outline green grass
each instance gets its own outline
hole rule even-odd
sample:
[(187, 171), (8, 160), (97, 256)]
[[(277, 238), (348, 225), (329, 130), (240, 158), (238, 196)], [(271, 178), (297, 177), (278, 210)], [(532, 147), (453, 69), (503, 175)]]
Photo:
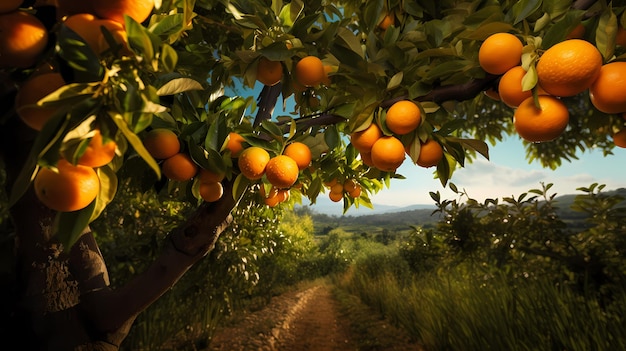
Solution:
[(429, 351), (446, 350), (534, 350), (611, 350), (626, 349), (626, 309), (626, 294), (618, 295), (610, 305), (602, 307), (595, 298), (580, 296), (567, 287), (559, 287), (547, 281), (536, 281), (520, 280), (512, 282), (502, 277), (491, 277), (487, 279), (472, 277), (460, 271), (443, 272), (423, 277), (413, 281), (392, 272), (391, 267), (378, 258), (375, 265), (380, 268), (374, 272), (363, 261), (335, 282), (345, 290), (360, 297), (361, 300), (406, 330)]

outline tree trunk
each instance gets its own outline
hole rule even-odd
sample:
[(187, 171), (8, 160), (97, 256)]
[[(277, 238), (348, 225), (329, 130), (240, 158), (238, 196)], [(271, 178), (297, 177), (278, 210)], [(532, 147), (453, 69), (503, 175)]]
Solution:
[[(211, 251), (219, 235), (230, 223), (230, 213), (235, 204), (230, 189), (225, 189), (225, 196), (216, 203), (202, 205), (176, 230), (171, 233), (162, 253), (145, 272), (139, 274), (124, 286), (114, 289), (110, 287), (107, 268), (94, 237), (87, 227), (71, 250), (64, 250), (52, 234), (55, 213), (41, 204), (36, 197), (32, 188), (9, 210), (15, 234), (15, 272), (13, 284), (3, 295), (10, 295), (10, 299), (3, 302), (8, 304), (0, 325), (1, 333), (5, 332), (2, 349), (8, 351), (10, 345), (17, 345), (16, 350), (117, 350), (129, 331), (136, 317), (170, 288), (192, 265)], [(36, 133), (23, 124), (13, 111), (9, 111), (10, 118), (5, 120), (1, 128), (1, 153), (6, 169), (7, 181), (5, 185), (8, 193), (28, 154)], [(2, 101), (12, 101), (13, 94), (5, 91), (0, 94)]]

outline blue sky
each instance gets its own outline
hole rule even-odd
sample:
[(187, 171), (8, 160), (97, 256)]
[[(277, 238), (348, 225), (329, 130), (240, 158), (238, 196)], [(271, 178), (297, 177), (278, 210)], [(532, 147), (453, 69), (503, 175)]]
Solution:
[[(626, 149), (617, 147), (613, 151), (614, 155), (604, 157), (601, 150), (587, 150), (576, 155), (580, 158), (571, 162), (566, 161), (556, 170), (544, 168), (537, 162), (529, 163), (525, 156), (524, 146), (520, 137), (512, 136), (494, 146), (490, 146), (490, 161), (480, 156), (472, 163), (456, 171), (451, 180), (459, 189), (463, 189), (473, 198), (481, 201), (487, 198), (500, 198), (510, 196), (515, 196), (534, 188), (541, 188), (541, 183), (555, 183), (550, 191), (559, 195), (579, 193), (576, 188), (589, 186), (593, 183), (606, 184), (606, 191), (626, 186)], [(399, 180), (392, 180), (390, 187), (370, 196), (374, 204), (397, 206), (405, 206), (417, 204), (434, 204), (428, 192), (439, 191), (444, 199), (455, 199), (459, 196), (443, 186), (438, 179), (434, 178), (434, 168), (425, 169), (413, 164), (408, 157), (398, 171), (407, 179)], [(259, 83), (251, 94), (258, 97)], [(293, 103), (287, 103), (287, 111), (293, 110)], [(235, 93), (242, 94), (250, 92), (237, 89)], [(282, 114), (278, 110), (281, 104), (279, 102), (275, 114)], [(337, 204), (338, 210), (342, 206)], [(227, 94), (234, 93), (230, 90)]]

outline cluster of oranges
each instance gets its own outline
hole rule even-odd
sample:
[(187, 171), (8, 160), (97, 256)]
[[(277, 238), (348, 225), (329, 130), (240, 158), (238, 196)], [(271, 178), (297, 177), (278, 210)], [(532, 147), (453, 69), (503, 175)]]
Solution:
[(357, 198), (361, 196), (362, 190), (361, 186), (356, 179), (345, 179), (342, 183), (335, 178), (328, 182), (324, 184), (330, 191), (329, 193), (329, 197), (333, 202), (337, 202), (341, 201), (344, 197), (346, 195), (352, 198)]
[[(303, 91), (309, 87), (316, 87), (323, 83), (328, 85), (330, 82), (329, 74), (332, 67), (324, 64), (320, 58), (310, 55), (302, 58), (297, 61), (292, 72), (295, 78), (294, 83), (294, 88), (299, 91)], [(257, 66), (257, 80), (263, 84), (269, 86), (275, 85), (282, 80), (284, 73), (282, 61), (273, 61), (263, 56), (258, 59)]]
[(86, 138), (87, 144), (79, 158), (73, 163), (62, 157), (59, 159), (56, 169), (42, 168), (37, 172), (34, 181), (35, 194), (42, 203), (54, 211), (69, 212), (75, 211), (85, 208), (93, 202), (99, 193), (100, 189), (100, 182), (99, 177), (95, 169), (109, 164), (115, 156), (117, 148), (116, 142), (112, 140), (104, 140), (99, 129), (95, 129), (91, 134), (91, 138)]
[[(401, 100), (393, 104), (387, 111), (383, 122), (387, 129), (392, 132), (392, 135), (385, 135), (377, 123), (372, 123), (365, 129), (354, 132), (350, 135), (351, 144), (359, 151), (363, 163), (369, 166), (374, 167), (382, 171), (392, 172), (401, 166), (413, 146), (412, 144), (404, 145), (400, 137), (414, 132), (422, 122), (421, 111), (418, 105), (408, 100)], [(413, 143), (420, 142), (419, 155), (416, 162), (419, 166), (426, 167), (436, 166), (443, 157), (443, 148), (436, 140), (429, 138), (423, 142), (416, 138)]]
[(271, 207), (273, 207), (289, 198), (289, 189), (297, 183), (300, 172), (309, 167), (312, 160), (312, 156), (311, 151), (307, 145), (303, 143), (295, 141), (288, 144), (282, 153), (273, 157), (264, 149), (257, 146), (253, 146), (246, 148), (239, 154), (237, 163), (239, 170), (243, 176), (252, 181), (258, 181), (264, 177), (270, 185), (269, 190), (263, 185), (261, 187), (261, 195), (265, 203)]
[(523, 81), (529, 72), (522, 66), (523, 43), (515, 35), (508, 33), (497, 33), (488, 37), (481, 45), (479, 52), (479, 64), (486, 72), (501, 76), (498, 86), (498, 97), (508, 106), (515, 109), (514, 118), (514, 125), (518, 134), (527, 141), (540, 142), (554, 140), (564, 132), (569, 122), (569, 111), (560, 98), (573, 96), (588, 90), (591, 102), (596, 109), (607, 114), (626, 114), (626, 62), (615, 61), (604, 64), (602, 55), (594, 45), (582, 39), (568, 39), (551, 47), (541, 54), (536, 65), (536, 101), (532, 89), (524, 89)]

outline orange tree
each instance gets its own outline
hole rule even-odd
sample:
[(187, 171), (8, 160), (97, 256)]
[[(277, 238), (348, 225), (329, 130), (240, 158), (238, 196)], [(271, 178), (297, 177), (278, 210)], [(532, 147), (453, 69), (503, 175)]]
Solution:
[[(625, 75), (620, 73), (626, 49), (620, 35), (626, 22), (624, 7), (601, 0), (565, 0), (404, 2), (395, 0), (296, 1), (192, 0), (27, 1), (4, 5), (0, 14), (0, 60), (2, 87), (2, 150), (12, 223), (10, 231), (20, 244), (15, 249), (19, 272), (18, 303), (10, 316), (25, 323), (32, 348), (72, 349), (87, 348), (118, 349), (135, 317), (174, 284), (184, 272), (212, 249), (220, 233), (230, 222), (230, 210), (251, 200), (272, 206), (290, 206), (306, 198), (314, 203), (321, 193), (350, 206), (372, 206), (369, 196), (388, 187), (391, 178), (403, 178), (395, 169), (405, 161), (429, 169), (447, 186), (456, 168), (469, 166), (473, 157), (488, 157), (488, 144), (496, 145), (505, 135), (519, 133), (525, 140), (528, 159), (552, 168), (593, 146), (610, 155), (614, 136), (624, 134)], [(96, 239), (88, 227), (113, 199), (122, 176), (149, 183), (156, 178), (144, 177), (146, 168), (155, 174), (159, 188), (189, 202), (198, 210), (168, 236), (163, 254), (146, 270), (121, 287), (112, 290)], [(96, 137), (99, 150), (114, 144), (115, 154), (109, 163), (92, 168), (100, 182), (94, 197), (68, 212), (51, 210), (58, 203), (76, 202), (75, 192), (61, 191), (44, 203), (33, 189), (39, 174), (61, 173), (67, 163), (78, 164)], [(517, 82), (504, 84), (522, 98), (522, 109), (497, 101), (500, 77), (519, 66)], [(238, 82), (252, 88), (259, 81), (266, 83), (258, 96), (225, 96), (226, 89)], [(307, 146), (312, 158), (307, 167), (284, 153), (294, 142)], [(60, 87), (50, 92), (28, 81), (53, 72)], [(274, 116), (274, 107), (292, 96), (296, 106), (292, 114)], [(155, 129), (171, 136), (156, 144), (162, 153), (154, 153), (154, 143), (149, 137)], [(363, 143), (352, 144), (352, 137), (374, 129)], [(392, 109), (396, 103), (407, 101), (419, 108)], [(221, 175), (215, 180), (200, 176), (203, 170)], [(264, 173), (267, 163), (273, 164), (271, 178)]]

